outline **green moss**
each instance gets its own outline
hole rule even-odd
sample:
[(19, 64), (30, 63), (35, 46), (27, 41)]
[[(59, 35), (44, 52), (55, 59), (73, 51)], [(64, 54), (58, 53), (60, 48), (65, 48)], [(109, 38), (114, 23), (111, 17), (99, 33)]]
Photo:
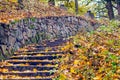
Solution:
[(32, 20), (34, 23), (36, 18), (32, 17), (32, 18), (29, 19)]
[(40, 39), (40, 35), (39, 32), (37, 32), (35, 37), (36, 41), (36, 43), (38, 43)]
[(36, 27), (34, 25), (29, 25), (31, 26), (28, 28), (33, 29)]
[(11, 24), (15, 24), (20, 20), (15, 20), (11, 22)]
[(37, 41), (35, 37), (31, 39), (32, 43), (37, 43)]
[(31, 42), (28, 40), (27, 40), (25, 41), (25, 45), (27, 45)]
[(0, 60), (5, 60), (5, 58), (0, 51)]

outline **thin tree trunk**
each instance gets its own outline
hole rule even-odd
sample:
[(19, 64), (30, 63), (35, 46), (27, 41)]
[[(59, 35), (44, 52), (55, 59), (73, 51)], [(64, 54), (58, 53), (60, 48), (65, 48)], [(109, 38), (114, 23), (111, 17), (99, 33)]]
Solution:
[(106, 6), (106, 7), (108, 11), (108, 15), (110, 20), (114, 19), (114, 14), (112, 4), (111, 0), (105, 0), (107, 1)]
[(77, 15), (78, 13), (78, 0), (75, 0), (75, 11)]
[(120, 0), (117, 0), (117, 5), (118, 15), (120, 15)]
[(66, 1), (69, 2), (69, 0)]

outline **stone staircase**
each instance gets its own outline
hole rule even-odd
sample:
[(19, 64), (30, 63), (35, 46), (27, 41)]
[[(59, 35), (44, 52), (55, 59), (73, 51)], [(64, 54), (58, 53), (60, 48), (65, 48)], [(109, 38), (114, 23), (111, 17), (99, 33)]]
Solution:
[(0, 80), (52, 80), (56, 75), (56, 71), (57, 73), (59, 63), (59, 59), (63, 57), (65, 52), (63, 52), (59, 49), (69, 40), (60, 39), (56, 39), (58, 40), (49, 41), (45, 41), (41, 43), (38, 45), (29, 45), (21, 49), (14, 53), (14, 55), (7, 60), (3, 61), (1, 66), (0, 67)]

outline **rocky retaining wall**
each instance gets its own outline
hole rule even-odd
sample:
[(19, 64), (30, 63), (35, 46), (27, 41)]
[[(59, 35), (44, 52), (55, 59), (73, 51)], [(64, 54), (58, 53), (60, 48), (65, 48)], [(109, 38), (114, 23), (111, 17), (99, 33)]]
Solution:
[(1, 49), (2, 53), (3, 45), (6, 51), (7, 48), (7, 53), (10, 53), (12, 49), (13, 50), (16, 50), (23, 46), (27, 44), (34, 43), (38, 43), (43, 40), (47, 39), (60, 38), (67, 38), (67, 37), (75, 35), (77, 32), (84, 31), (90, 31), (96, 29), (99, 25), (99, 23), (95, 23), (90, 21), (88, 21), (80, 17), (70, 16), (63, 16), (59, 17), (52, 17), (36, 18), (28, 18), (17, 21), (11, 22), (11, 23), (7, 25), (8, 24), (2, 24), (1, 22), (0, 27), (0, 44), (2, 48)]

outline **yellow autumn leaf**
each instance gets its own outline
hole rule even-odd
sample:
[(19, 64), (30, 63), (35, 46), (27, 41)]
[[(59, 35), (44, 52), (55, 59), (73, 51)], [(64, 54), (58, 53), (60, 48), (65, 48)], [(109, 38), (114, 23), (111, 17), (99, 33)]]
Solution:
[(0, 69), (0, 72), (2, 72), (2, 69)]
[(120, 70), (119, 68), (116, 72), (119, 74), (120, 74)]
[(43, 54), (36, 54), (36, 56), (41, 56)]
[(42, 78), (40, 76), (36, 76), (36, 78)]
[(29, 49), (21, 48), (17, 51), (29, 51), (27, 50)]
[(75, 68), (71, 67), (70, 70), (71, 73), (76, 73), (75, 70)]
[(11, 2), (18, 2), (18, 0), (8, 0)]
[(48, 52), (50, 50), (47, 48), (46, 47), (45, 52)]
[(85, 56), (80, 57), (84, 60), (87, 60), (87, 57)]
[[(58, 67), (60, 65), (56, 64), (55, 67)], [(49, 65), (48, 64), (48, 66), (49, 66)], [(50, 64), (50, 66), (51, 66), (51, 65)]]
[(26, 62), (25, 66), (29, 66), (31, 64), (27, 63)]
[(67, 65), (62, 65), (61, 68), (63, 70), (67, 68)]
[(37, 69), (35, 68), (34, 67), (33, 72), (37, 72)]
[(3, 69), (3, 72), (8, 72), (8, 69)]
[(20, 71), (11, 71), (14, 73), (18, 72)]
[(18, 65), (20, 66), (24, 66), (26, 65), (22, 63), (20, 64)]
[(102, 79), (101, 75), (97, 75), (97, 76), (92, 79), (94, 80), (102, 80)]
[(75, 60), (74, 63), (75, 65), (79, 64), (79, 60)]
[(63, 47), (62, 46), (61, 51), (64, 51), (66, 49)]
[(64, 74), (60, 74), (59, 80), (66, 80), (66, 76)]

